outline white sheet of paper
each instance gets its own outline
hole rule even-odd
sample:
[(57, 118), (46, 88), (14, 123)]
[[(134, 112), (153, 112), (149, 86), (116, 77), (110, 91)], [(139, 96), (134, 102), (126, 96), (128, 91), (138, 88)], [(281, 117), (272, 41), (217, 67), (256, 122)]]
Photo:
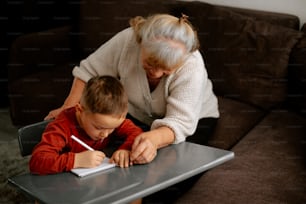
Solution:
[(70, 171), (80, 177), (86, 176), (100, 171), (115, 167), (117, 165), (113, 163), (109, 163), (109, 158), (105, 158), (102, 163), (98, 167), (90, 168), (75, 168)]

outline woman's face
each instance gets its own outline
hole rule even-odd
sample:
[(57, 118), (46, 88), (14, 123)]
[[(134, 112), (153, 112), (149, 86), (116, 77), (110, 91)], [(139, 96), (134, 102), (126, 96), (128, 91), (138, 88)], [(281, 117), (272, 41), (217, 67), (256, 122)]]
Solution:
[(116, 128), (121, 125), (124, 120), (123, 116), (119, 118), (111, 115), (107, 115), (96, 113), (92, 113), (89, 111), (84, 110), (84, 108), (79, 105), (79, 106), (77, 110), (78, 111), (77, 115), (78, 121), (80, 125), (85, 131), (89, 136), (91, 139), (95, 140), (99, 140), (104, 139), (110, 135), (114, 130)]
[(143, 47), (141, 50), (141, 59), (142, 65), (146, 73), (148, 78), (151, 79), (155, 80), (160, 79), (164, 76), (168, 76), (169, 75), (175, 71), (175, 69), (172, 70), (166, 69), (153, 60), (149, 56)]

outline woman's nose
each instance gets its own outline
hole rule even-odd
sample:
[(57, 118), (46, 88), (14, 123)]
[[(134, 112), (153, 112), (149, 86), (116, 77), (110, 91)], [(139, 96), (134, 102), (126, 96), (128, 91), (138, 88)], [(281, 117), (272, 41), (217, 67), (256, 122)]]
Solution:
[(159, 69), (154, 69), (156, 70), (153, 70), (150, 74), (156, 77), (157, 78), (158, 78), (164, 75), (163, 71)]

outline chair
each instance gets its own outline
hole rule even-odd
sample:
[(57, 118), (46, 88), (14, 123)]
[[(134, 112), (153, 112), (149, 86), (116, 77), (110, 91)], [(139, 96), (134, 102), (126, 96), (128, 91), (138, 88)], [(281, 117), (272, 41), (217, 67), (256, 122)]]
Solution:
[(45, 129), (46, 125), (51, 121), (49, 120), (45, 120), (47, 121), (43, 121), (25, 126), (19, 129), (18, 130), (18, 140), (19, 144), (20, 152), (23, 157), (26, 156), (31, 155), (33, 149), (35, 145), (39, 143), (41, 139), (42, 134)]

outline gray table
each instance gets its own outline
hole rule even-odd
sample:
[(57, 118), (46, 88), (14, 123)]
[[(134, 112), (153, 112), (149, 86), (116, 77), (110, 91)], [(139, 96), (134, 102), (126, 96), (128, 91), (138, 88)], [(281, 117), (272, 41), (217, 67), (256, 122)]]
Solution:
[(166, 147), (159, 150), (158, 155), (152, 163), (144, 165), (137, 165), (127, 168), (121, 168), (117, 167), (80, 178), (69, 172), (43, 176), (29, 174), (25, 174), (9, 178), (9, 183), (34, 199), (42, 203), (66, 204), (91, 203), (126, 203), (139, 198), (149, 195), (202, 172), (206, 171), (214, 167), (234, 158), (233, 152), (186, 142)]

